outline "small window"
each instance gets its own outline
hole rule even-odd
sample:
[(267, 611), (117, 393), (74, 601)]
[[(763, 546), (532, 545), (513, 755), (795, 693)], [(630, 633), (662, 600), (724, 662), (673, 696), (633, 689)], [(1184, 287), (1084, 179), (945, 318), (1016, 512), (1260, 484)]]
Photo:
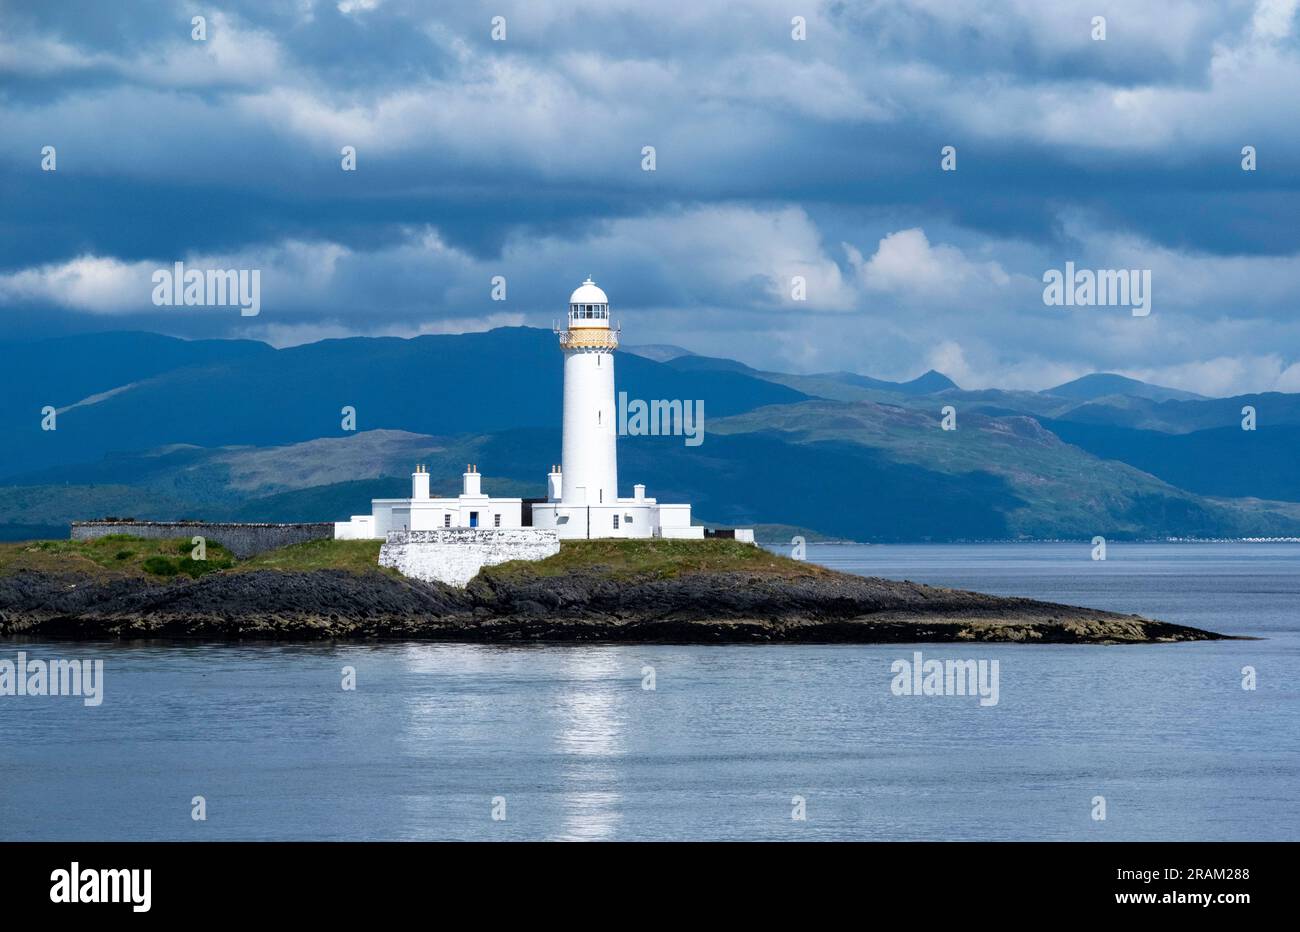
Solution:
[(619, 529), (620, 523), (620, 519), (618, 513), (613, 516), (613, 527), (615, 530)]
[(498, 513), (494, 515), (494, 527), (501, 527), (501, 515)]
[(444, 527), (448, 529), (451, 525), (451, 514), (444, 514)]

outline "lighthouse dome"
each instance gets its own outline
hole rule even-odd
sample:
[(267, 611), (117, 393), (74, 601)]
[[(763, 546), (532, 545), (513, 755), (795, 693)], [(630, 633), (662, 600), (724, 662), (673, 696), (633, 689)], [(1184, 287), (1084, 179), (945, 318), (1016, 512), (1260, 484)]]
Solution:
[(577, 328), (609, 328), (609, 308), (607, 295), (589, 278), (575, 290), (570, 297), (568, 319), (570, 329)]
[(608, 300), (604, 291), (600, 288), (589, 277), (572, 293), (569, 304), (593, 304), (608, 305)]

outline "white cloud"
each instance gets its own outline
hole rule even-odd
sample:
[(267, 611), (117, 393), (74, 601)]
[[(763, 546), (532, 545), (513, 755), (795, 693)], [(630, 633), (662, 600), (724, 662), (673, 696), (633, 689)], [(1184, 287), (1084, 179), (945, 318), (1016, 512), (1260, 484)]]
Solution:
[[(0, 304), (41, 303), (93, 314), (142, 314), (157, 311), (152, 302), (153, 274), (160, 269), (170, 271), (178, 260), (191, 269), (239, 269), (260, 271), (263, 307), (286, 304), (298, 307), (309, 301), (328, 295), (338, 263), (351, 252), (336, 243), (311, 243), (291, 240), (261, 248), (251, 247), (231, 254), (193, 254), (130, 262), (107, 256), (83, 255), (64, 262), (46, 264), (0, 275)], [(177, 313), (195, 314), (207, 311), (228, 312), (228, 308), (185, 307), (176, 309)]]
[(19, 43), (0, 39), (0, 72), (47, 76), (96, 68), (110, 71), (131, 84), (145, 84), (172, 91), (197, 87), (250, 86), (282, 81), (287, 78), (282, 48), (271, 33), (246, 26), (236, 18), (216, 9), (207, 13), (207, 40), (192, 40), (188, 21), (173, 37), (128, 55), (89, 49), (45, 36), (25, 36)]
[(111, 257), (84, 255), (61, 263), (52, 263), (0, 275), (0, 304), (26, 302), (49, 303), (96, 314), (107, 314), (144, 311), (150, 306), (151, 276), (159, 264), (147, 262), (126, 263)]
[(1280, 391), (1294, 391), (1300, 388), (1300, 365), (1293, 364), (1289, 366), (1276, 354), (1224, 356), (1163, 366), (1136, 368), (1122, 374), (1157, 384), (1210, 396), (1221, 396), (1257, 392)]
[(880, 240), (876, 251), (867, 261), (854, 246), (844, 244), (847, 255), (862, 284), (870, 290), (908, 294), (953, 297), (973, 289), (1004, 288), (1011, 283), (1011, 278), (997, 261), (979, 262), (969, 259), (962, 250), (950, 245), (932, 245), (922, 229), (912, 228), (891, 233)]
[(1264, 41), (1279, 40), (1290, 35), (1294, 18), (1299, 0), (1259, 0), (1251, 24), (1252, 37)]

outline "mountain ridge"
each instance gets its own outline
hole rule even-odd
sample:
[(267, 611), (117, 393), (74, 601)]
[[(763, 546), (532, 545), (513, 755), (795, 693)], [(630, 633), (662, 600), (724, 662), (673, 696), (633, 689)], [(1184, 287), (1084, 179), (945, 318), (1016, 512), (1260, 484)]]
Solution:
[[(622, 437), (618, 450), (623, 483), (647, 482), (651, 496), (694, 503), (699, 519), (726, 525), (783, 525), (845, 539), (898, 540), (1119, 536), (1274, 536), (1300, 532), (1300, 484), (1289, 479), (1300, 434), (1300, 396), (1276, 394), (1220, 399), (1157, 400), (1139, 395), (1071, 399), (1045, 392), (964, 390), (935, 370), (899, 384), (846, 372), (804, 376), (764, 372), (734, 360), (690, 354), (662, 361), (620, 353), (616, 389), (632, 398), (702, 400), (706, 415), (706, 443), (688, 448), (681, 437)], [(279, 350), (253, 341), (182, 341), (146, 334), (108, 335), (96, 356), (97, 335), (29, 344), (19, 355), (34, 384), (16, 389), (0, 419), (7, 454), (0, 468), (0, 537), (102, 514), (242, 520), (341, 520), (366, 510), (369, 497), (401, 494), (413, 462), (428, 463), (436, 485), (455, 490), (465, 462), (479, 463), (494, 494), (541, 495), (546, 469), (559, 458), (560, 354), (549, 330), (502, 328), (474, 334), (327, 340)], [(39, 431), (37, 394), (61, 405), (56, 432)], [(1259, 407), (1260, 431), (1240, 431), (1242, 399)], [(956, 409), (956, 431), (941, 429), (943, 407)], [(343, 407), (355, 407), (357, 430), (343, 430)], [(67, 385), (53, 383), (72, 368), (79, 374)], [(133, 370), (132, 354), (150, 357)]]

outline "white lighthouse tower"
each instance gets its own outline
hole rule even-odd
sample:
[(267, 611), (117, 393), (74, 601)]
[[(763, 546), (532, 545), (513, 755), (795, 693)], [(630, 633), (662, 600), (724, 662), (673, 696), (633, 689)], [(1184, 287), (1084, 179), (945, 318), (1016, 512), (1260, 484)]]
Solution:
[(617, 503), (617, 411), (615, 407), (614, 351), (618, 343), (618, 332), (610, 327), (609, 305), (607, 295), (589, 278), (570, 295), (566, 328), (557, 332), (564, 355), (564, 382), (562, 428), (562, 465), (561, 501), (566, 507)]
[[(393, 534), (474, 531), (486, 539), (531, 528), (543, 529), (559, 538), (704, 538), (704, 528), (691, 523), (691, 505), (684, 503), (662, 503), (646, 495), (646, 485), (634, 482), (631, 497), (618, 497), (617, 445), (620, 416), (615, 399), (614, 352), (618, 345), (619, 332), (610, 327), (610, 309), (606, 294), (589, 278), (570, 295), (565, 328), (556, 331), (564, 359), (561, 464), (553, 465), (547, 476), (545, 499), (495, 498), (484, 494), (477, 464), (467, 465), (460, 496), (433, 496), (428, 468), (421, 464), (412, 475), (412, 494), (410, 499), (374, 499), (370, 515), (353, 515), (350, 521), (335, 523), (337, 539), (384, 539)], [(518, 553), (506, 546), (501, 552)]]
[(531, 525), (556, 530), (561, 538), (644, 538), (651, 537), (702, 538), (703, 528), (691, 525), (690, 504), (665, 504), (646, 496), (644, 484), (634, 484), (632, 498), (618, 497), (617, 445), (620, 416), (615, 402), (614, 355), (620, 333), (610, 326), (610, 307), (606, 293), (589, 278), (570, 295), (565, 328), (556, 330), (564, 358), (561, 464), (547, 475), (547, 501), (531, 503)]

